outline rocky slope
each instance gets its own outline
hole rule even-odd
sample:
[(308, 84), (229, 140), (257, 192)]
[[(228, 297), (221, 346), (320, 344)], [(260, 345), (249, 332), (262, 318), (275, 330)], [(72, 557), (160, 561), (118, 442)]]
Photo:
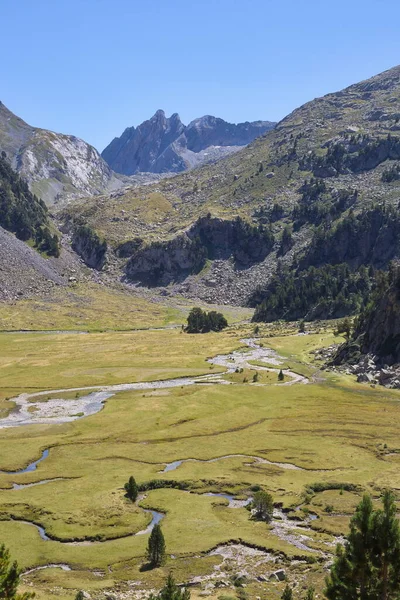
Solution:
[(29, 183), (31, 190), (49, 204), (55, 203), (69, 194), (76, 195), (90, 195), (118, 188), (122, 185), (121, 179), (116, 176), (94, 148), (82, 140), (74, 136), (60, 134), (30, 126), (6, 108), (4, 104), (0, 102), (0, 151), (5, 151), (10, 160), (13, 167)]
[(136, 128), (132, 127), (127, 128), (119, 138), (115, 138), (102, 152), (102, 156), (114, 171), (127, 175), (131, 175), (141, 172), (163, 173), (168, 172), (179, 172), (205, 163), (214, 161), (235, 151), (248, 144), (260, 135), (273, 128), (275, 124), (271, 122), (263, 121), (241, 123), (236, 125), (212, 116), (206, 116), (196, 119), (186, 126), (181, 122), (178, 114), (173, 114), (170, 118), (166, 117), (164, 111), (158, 110), (152, 118), (144, 122)]
[[(12, 302), (19, 299), (33, 297), (49, 293), (54, 288), (58, 286), (67, 286), (70, 281), (91, 279), (91, 275), (75, 254), (66, 243), (62, 247), (60, 256), (56, 258), (46, 258), (11, 233), (0, 227), (0, 301)], [(7, 328), (7, 324), (3, 322), (0, 327)]]
[[(259, 285), (265, 290), (279, 263), (297, 273), (312, 266), (346, 263), (353, 270), (363, 264), (385, 269), (389, 261), (398, 258), (400, 248), (398, 203), (400, 192), (400, 66), (367, 80), (310, 102), (296, 110), (268, 132), (240, 151), (216, 163), (192, 170), (150, 186), (131, 189), (73, 204), (68, 209), (68, 219), (84, 219), (109, 243), (109, 255), (121, 244), (140, 237), (144, 246), (178, 237), (209, 212), (213, 217), (230, 220), (237, 215), (255, 225), (269, 225), (275, 237), (275, 246), (260, 263), (239, 268), (230, 257), (210, 259), (198, 274), (183, 269), (169, 285), (168, 294), (177, 292), (209, 301), (247, 303)], [(284, 249), (280, 239), (287, 228), (291, 231), (291, 243)], [(125, 276), (126, 260), (115, 264), (115, 275)]]
[(390, 388), (400, 388), (400, 274), (399, 267), (392, 264), (389, 274), (381, 275), (379, 279), (379, 284), (373, 293), (370, 301), (364, 310), (354, 323), (354, 329), (350, 328), (345, 343), (316, 351), (316, 359), (325, 360), (325, 369), (356, 375), (358, 382), (374, 385), (380, 384)]

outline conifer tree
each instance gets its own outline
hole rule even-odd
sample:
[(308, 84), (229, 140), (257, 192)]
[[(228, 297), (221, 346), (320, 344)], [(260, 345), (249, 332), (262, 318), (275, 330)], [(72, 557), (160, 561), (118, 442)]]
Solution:
[(252, 505), (254, 512), (254, 517), (257, 519), (267, 521), (267, 522), (271, 521), (273, 514), (273, 500), (272, 495), (268, 493), (263, 491), (259, 491), (254, 494)]
[(285, 380), (284, 379), (284, 374), (282, 370), (282, 368), (279, 372), (278, 376), (278, 380), (281, 381)]
[(394, 600), (398, 598), (400, 590), (400, 531), (399, 522), (396, 517), (396, 507), (393, 494), (387, 490), (383, 497), (383, 509), (373, 510), (371, 496), (365, 495), (357, 508), (350, 525), (350, 530), (345, 547), (339, 545), (336, 552), (336, 558), (326, 582), (325, 594), (328, 600)]
[(288, 585), (287, 584), (281, 596), (281, 600), (293, 600), (293, 592), (290, 586)]
[(171, 572), (170, 572), (167, 579), (165, 585), (159, 593), (159, 594), (155, 596), (152, 594), (149, 598), (149, 600), (190, 600), (190, 593), (188, 589), (183, 589), (177, 586)]
[(137, 498), (138, 494), (138, 487), (135, 480), (133, 476), (132, 475), (129, 479), (128, 483), (125, 484), (125, 490), (128, 497), (132, 502), (135, 502)]
[(312, 586), (308, 587), (305, 597), (305, 600), (314, 600), (315, 596), (315, 588)]
[(147, 557), (150, 563), (154, 567), (160, 567), (164, 563), (165, 557), (165, 542), (161, 527), (159, 524), (156, 524), (153, 529), (150, 535), (148, 543), (147, 553)]
[(17, 592), (20, 579), (20, 571), (15, 560), (12, 564), (9, 551), (4, 545), (0, 545), (0, 598), (7, 600), (29, 600), (35, 596), (31, 593), (18, 594)]

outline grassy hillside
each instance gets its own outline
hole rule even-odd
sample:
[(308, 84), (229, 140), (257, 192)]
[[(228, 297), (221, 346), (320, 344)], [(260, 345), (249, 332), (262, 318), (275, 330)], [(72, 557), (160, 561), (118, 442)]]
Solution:
[[(68, 210), (69, 214), (83, 216), (114, 244), (133, 235), (149, 237), (169, 237), (209, 211), (216, 216), (245, 215), (250, 218), (267, 218), (275, 202), (279, 203), (288, 217), (301, 196), (300, 185), (313, 174), (323, 177), (328, 189), (354, 187), (359, 191), (357, 206), (385, 197), (389, 201), (396, 199), (399, 182), (382, 182), (382, 173), (393, 165), (392, 161), (400, 157), (379, 147), (377, 159), (371, 161), (369, 153), (374, 153), (374, 143), (386, 141), (388, 134), (396, 141), (400, 127), (400, 66), (341, 91), (312, 101), (297, 109), (277, 125), (276, 129), (259, 138), (242, 151), (219, 162), (170, 179), (163, 180), (154, 185), (85, 200), (72, 205)], [(328, 162), (337, 146), (356, 163), (337, 169)], [(328, 164), (324, 172), (322, 165), (326, 156)]]
[[(400, 215), (398, 207), (400, 181), (400, 66), (341, 91), (309, 102), (281, 121), (274, 130), (259, 138), (239, 153), (216, 163), (148, 186), (127, 189), (110, 195), (90, 198), (70, 204), (61, 216), (69, 223), (87, 223), (108, 245), (108, 255), (112, 257), (115, 273), (145, 285), (172, 285), (172, 293), (211, 302), (254, 306), (254, 298), (261, 302), (271, 295), (270, 282), (279, 267), (284, 267), (296, 281), (307, 279), (306, 269), (328, 265), (342, 266), (353, 272), (362, 265), (376, 269), (387, 269), (389, 262), (400, 258)], [(238, 216), (256, 226), (267, 227), (274, 241), (267, 253), (244, 268), (238, 268), (233, 257), (224, 256), (221, 263), (211, 257), (202, 272), (188, 254), (187, 240), (181, 233), (206, 218), (221, 230), (216, 236), (222, 240), (224, 225), (214, 217), (231, 220)], [(356, 311), (367, 299), (350, 291), (344, 299), (334, 297), (331, 304), (321, 311), (318, 300), (303, 310), (303, 299), (299, 300), (300, 311), (284, 304), (277, 317), (293, 314), (297, 319), (314, 315), (324, 318)], [(374, 286), (372, 272), (366, 288)], [(158, 278), (150, 277), (146, 271), (158, 273)], [(119, 251), (123, 243), (124, 255)]]

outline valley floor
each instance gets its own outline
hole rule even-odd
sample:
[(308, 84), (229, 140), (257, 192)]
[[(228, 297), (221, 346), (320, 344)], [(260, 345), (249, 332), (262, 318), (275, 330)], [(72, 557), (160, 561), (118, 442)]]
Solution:
[[(275, 573), (283, 570), (289, 581), (301, 587), (314, 583), (320, 590), (335, 547), (347, 531), (349, 519), (364, 489), (378, 498), (383, 487), (400, 488), (399, 392), (357, 384), (353, 377), (321, 372), (311, 352), (334, 341), (332, 333), (326, 329), (299, 336), (292, 327), (262, 326), (259, 339), (253, 339), (253, 327), (242, 323), (218, 334), (188, 335), (177, 329), (96, 333), (1, 333), (0, 339), (0, 537), (24, 570), (24, 587), (36, 590), (39, 599), (72, 599), (80, 588), (94, 597), (139, 598), (147, 591), (160, 588), (170, 568), (179, 582), (193, 582), (192, 595), (235, 595), (234, 575), (246, 574), (248, 597), (280, 598), (284, 584)], [(143, 570), (149, 527), (160, 518), (168, 552), (167, 564), (160, 569)], [(252, 520), (245, 503), (259, 487), (272, 493), (276, 507), (271, 525)], [(99, 388), (121, 385), (96, 413), (86, 417), (79, 400), (93, 390), (79, 391), (74, 388)], [(168, 483), (142, 493), (136, 505), (125, 499), (123, 485), (132, 474), (141, 485), (157, 479)], [(190, 385), (158, 386), (128, 389), (121, 384), (201, 377)], [(23, 414), (35, 424), (8, 427), (17, 413), (12, 399), (24, 393)], [(72, 420), (61, 419), (50, 409), (57, 403)], [(42, 413), (47, 415), (45, 424), (34, 419)], [(286, 375), (282, 384), (277, 380), (280, 368)]]

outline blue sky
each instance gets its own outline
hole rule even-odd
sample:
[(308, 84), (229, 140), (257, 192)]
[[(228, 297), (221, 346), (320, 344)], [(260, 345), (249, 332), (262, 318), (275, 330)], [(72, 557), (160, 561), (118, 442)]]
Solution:
[(184, 124), (205, 114), (212, 114), (233, 122), (261, 119), (278, 120), (306, 101), (366, 78), (400, 63), (399, 0), (282, 0), (272, 2), (268, 0), (146, 0), (0, 0), (1, 35), (0, 40), (1, 65), (0, 98), (11, 110), (33, 125), (79, 136), (101, 150), (127, 126), (139, 124), (161, 107), (169, 114), (178, 111)]

